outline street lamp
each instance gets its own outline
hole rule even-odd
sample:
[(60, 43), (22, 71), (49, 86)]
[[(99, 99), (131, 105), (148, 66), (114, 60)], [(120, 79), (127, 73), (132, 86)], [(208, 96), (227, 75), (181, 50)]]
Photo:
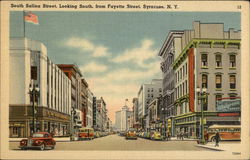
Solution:
[(201, 100), (201, 123), (200, 121), (201, 129), (201, 144), (204, 144), (205, 143), (204, 134), (204, 110), (203, 106), (204, 104), (203, 99), (207, 98), (206, 97), (206, 95), (207, 89), (205, 88), (199, 88), (199, 86), (196, 90), (198, 94), (198, 99)]
[[(29, 86), (29, 94), (31, 95), (32, 101), (33, 116), (33, 120), (32, 127), (33, 125), (32, 131), (33, 133), (36, 132), (35, 119), (35, 114), (36, 110), (35, 109), (35, 105), (36, 97), (40, 96), (39, 95), (39, 90), (40, 90), (38, 86), (38, 84), (34, 84), (33, 82), (33, 80)], [(38, 100), (37, 101), (38, 103)]]

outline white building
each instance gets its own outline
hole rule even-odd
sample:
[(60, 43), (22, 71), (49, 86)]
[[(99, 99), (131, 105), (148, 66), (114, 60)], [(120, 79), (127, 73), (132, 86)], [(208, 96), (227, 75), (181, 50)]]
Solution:
[(150, 84), (142, 84), (140, 89), (138, 93), (138, 111), (139, 121), (141, 125), (141, 127), (145, 129), (146, 119), (145, 120), (148, 111), (148, 107), (150, 102), (156, 98), (161, 96), (162, 94), (162, 79), (153, 79)]
[(117, 131), (125, 131), (129, 129), (131, 125), (130, 120), (131, 115), (132, 117), (133, 112), (129, 110), (130, 109), (126, 106), (123, 106), (121, 111), (117, 111), (116, 114), (115, 125), (116, 123), (115, 127)]
[(29, 91), (31, 82), (39, 87), (39, 94), (35, 100), (35, 131), (43, 131), (52, 132), (56, 135), (65, 135), (69, 133), (70, 112), (71, 104), (71, 82), (65, 74), (54, 64), (47, 58), (47, 49), (41, 42), (32, 40), (25, 38), (10, 38), (10, 64), (9, 68), (10, 78), (10, 113), (9, 117), (10, 129), (10, 137), (26, 137), (30, 135), (33, 127), (33, 117), (32, 100)]
[(91, 92), (89, 88), (87, 90), (88, 97), (87, 104), (87, 127), (93, 127), (93, 97), (94, 97), (92, 92)]

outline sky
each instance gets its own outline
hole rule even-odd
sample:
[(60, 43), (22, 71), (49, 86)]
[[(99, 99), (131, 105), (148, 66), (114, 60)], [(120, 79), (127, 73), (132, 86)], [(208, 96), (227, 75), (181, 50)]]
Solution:
[[(125, 103), (125, 99), (129, 99), (128, 107), (132, 109), (132, 99), (137, 96), (141, 84), (150, 83), (152, 79), (158, 78), (162, 78), (160, 67), (161, 58), (157, 55), (170, 30), (181, 30), (192, 29), (192, 21), (199, 21), (202, 23), (224, 23), (224, 31), (233, 28), (240, 30), (240, 13), (234, 12), (57, 12), (49, 11), (51, 12), (34, 12), (38, 17), (39, 21), (39, 25), (29, 23), (25, 23), (25, 36), (32, 39), (42, 42), (47, 48), (47, 54), (54, 64), (77, 64), (89, 85), (90, 89), (97, 98), (103, 97), (107, 105), (108, 113), (111, 119), (115, 124), (115, 111), (120, 110)], [(23, 37), (24, 33), (23, 12), (10, 12), (10, 37)]]

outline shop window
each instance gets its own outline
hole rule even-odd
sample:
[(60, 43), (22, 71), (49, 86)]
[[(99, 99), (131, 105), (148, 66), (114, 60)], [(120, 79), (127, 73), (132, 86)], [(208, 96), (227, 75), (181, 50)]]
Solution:
[(222, 65), (222, 56), (220, 54), (216, 54), (218, 55), (215, 55), (216, 63), (216, 67), (221, 67)]
[(220, 75), (216, 75), (216, 87), (217, 89), (222, 88), (222, 76)]
[(230, 58), (230, 67), (236, 67), (236, 55), (231, 55), (229, 56)]
[(235, 89), (236, 87), (236, 79), (235, 75), (230, 75), (230, 89)]
[(202, 54), (201, 57), (202, 67), (205, 67), (203, 66), (207, 67), (208, 66), (207, 59), (207, 54)]
[(202, 77), (202, 88), (208, 88), (208, 84), (207, 79), (208, 78), (206, 74), (203, 74)]
[(13, 135), (18, 135), (18, 127), (13, 127)]

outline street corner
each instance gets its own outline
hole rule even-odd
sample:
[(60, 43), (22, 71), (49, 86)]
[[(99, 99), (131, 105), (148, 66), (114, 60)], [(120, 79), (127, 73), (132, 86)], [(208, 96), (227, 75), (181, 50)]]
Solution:
[(200, 144), (198, 144), (195, 146), (208, 149), (216, 151), (224, 151), (226, 150), (220, 147), (215, 147), (214, 145), (208, 144), (204, 145)]

